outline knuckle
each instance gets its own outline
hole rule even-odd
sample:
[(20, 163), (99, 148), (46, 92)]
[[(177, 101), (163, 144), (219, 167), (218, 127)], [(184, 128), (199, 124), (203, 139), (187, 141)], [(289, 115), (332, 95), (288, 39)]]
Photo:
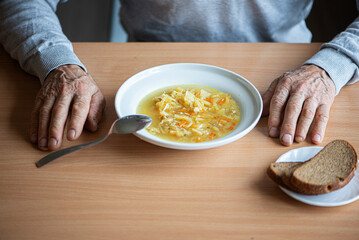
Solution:
[(328, 122), (329, 118), (330, 117), (326, 114), (322, 113), (321, 114), (317, 114), (316, 119), (317, 122), (326, 123)]
[(275, 127), (279, 127), (281, 120), (278, 118), (274, 118), (272, 117), (268, 119), (268, 126)]
[(87, 115), (88, 115), (88, 111), (84, 108), (75, 108), (72, 113), (71, 118), (73, 121), (79, 121), (85, 119), (86, 119)]
[(40, 90), (36, 96), (35, 101), (35, 105), (41, 103), (44, 99), (46, 95), (44, 93), (43, 89), (40, 89)]
[(49, 130), (50, 131), (50, 135), (55, 135), (59, 134), (62, 130), (62, 129), (61, 125), (59, 121), (54, 121)]
[(46, 117), (50, 114), (51, 110), (50, 108), (46, 106), (42, 106), (39, 111), (39, 115), (41, 119), (42, 118)]
[(60, 93), (63, 95), (71, 93), (80, 92), (87, 92), (88, 90), (88, 88), (86, 82), (82, 80), (84, 78), (82, 77), (73, 79), (73, 78), (70, 79), (65, 76), (63, 76), (59, 82), (57, 88), (58, 88)]
[(313, 117), (315, 113), (312, 109), (308, 108), (304, 108), (302, 111), (302, 117), (306, 119), (310, 119), (313, 118)]
[(84, 120), (84, 119), (86, 116), (81, 115), (83, 114), (77, 113), (73, 113), (71, 116), (71, 120), (70, 124), (72, 127), (73, 125), (75, 129), (76, 128), (80, 125), (81, 125)]
[(87, 105), (85, 101), (81, 100), (79, 101), (78, 101), (73, 105), (72, 109), (75, 113), (82, 112), (88, 108), (86, 107)]
[(285, 131), (294, 132), (294, 131), (296, 127), (296, 125), (291, 123), (283, 123), (282, 125), (282, 129)]
[(79, 81), (78, 81), (77, 85), (79, 89), (84, 89), (88, 88), (88, 86), (87, 81), (83, 80)]
[(55, 115), (63, 114), (66, 110), (67, 107), (66, 106), (64, 103), (59, 103), (55, 106), (54, 107), (52, 111)]
[(286, 88), (289, 89), (292, 83), (292, 79), (288, 76), (284, 76), (281, 80), (281, 86)]
[(73, 83), (73, 82), (70, 83), (65, 80), (67, 79), (62, 79), (59, 83), (58, 87), (59, 91), (60, 94), (62, 95), (66, 95), (74, 92), (74, 91), (76, 87)]
[(102, 115), (102, 109), (92, 106), (91, 107), (89, 114), (89, 115), (93, 116), (97, 116)]
[(275, 108), (282, 108), (282, 107), (285, 103), (285, 99), (280, 97), (276, 97), (272, 99), (272, 106)]
[(296, 88), (296, 92), (307, 92), (309, 90), (308, 85), (306, 81), (301, 81), (303, 82), (298, 83)]
[(76, 87), (76, 91), (78, 92), (85, 93), (92, 92), (91, 89), (91, 88), (90, 84), (86, 81), (82, 80), (83, 81), (77, 81)]
[(72, 88), (69, 84), (61, 83), (59, 87), (59, 91), (60, 95), (66, 95), (72, 92)]
[(299, 103), (298, 105), (298, 101), (294, 100), (293, 100), (289, 102), (288, 101), (287, 107), (286, 107), (288, 111), (290, 111), (292, 113), (294, 112), (299, 113), (301, 110), (302, 107)]

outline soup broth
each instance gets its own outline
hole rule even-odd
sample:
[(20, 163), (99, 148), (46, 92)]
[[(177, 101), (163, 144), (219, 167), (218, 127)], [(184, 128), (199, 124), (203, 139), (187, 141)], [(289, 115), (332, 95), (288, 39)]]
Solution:
[(158, 137), (168, 140), (177, 142), (194, 143), (209, 141), (225, 136), (234, 130), (240, 121), (240, 110), (238, 105), (230, 95), (215, 89), (200, 86), (190, 85), (182, 85), (178, 86), (172, 87), (157, 90), (144, 97), (140, 102), (136, 113), (148, 115), (152, 118), (152, 124), (146, 130), (150, 133)]

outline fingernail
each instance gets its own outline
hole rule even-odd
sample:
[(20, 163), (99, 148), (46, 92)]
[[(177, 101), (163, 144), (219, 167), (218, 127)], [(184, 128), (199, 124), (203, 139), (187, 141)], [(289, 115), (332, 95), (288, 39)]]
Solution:
[(58, 142), (57, 139), (56, 139), (52, 137), (51, 137), (49, 141), (49, 146), (54, 147), (56, 146)]
[(46, 148), (47, 148), (47, 138), (41, 138), (39, 142), (39, 147)]
[(299, 143), (299, 142), (303, 142), (304, 139), (300, 136), (296, 136), (298, 137), (295, 137), (295, 141)]
[(319, 134), (315, 134), (312, 139), (313, 142), (320, 142), (321, 140), (321, 136)]
[(67, 138), (70, 139), (74, 139), (76, 134), (76, 131), (74, 129), (70, 129), (67, 134)]
[(276, 127), (272, 127), (269, 132), (269, 136), (274, 137), (278, 137), (279, 133), (278, 129)]
[(288, 144), (292, 144), (292, 136), (288, 134), (284, 134), (286, 135), (283, 135), (282, 140), (282, 142)]
[(30, 140), (33, 144), (36, 144), (37, 140), (37, 133), (36, 135), (35, 133), (31, 135)]

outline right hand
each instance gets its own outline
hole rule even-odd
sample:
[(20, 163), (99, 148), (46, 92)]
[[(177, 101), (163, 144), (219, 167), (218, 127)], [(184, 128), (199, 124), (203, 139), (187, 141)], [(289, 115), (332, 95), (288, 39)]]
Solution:
[(101, 120), (105, 104), (105, 99), (92, 77), (77, 65), (64, 65), (53, 70), (45, 80), (35, 100), (35, 106), (31, 114), (30, 133), (31, 142), (38, 145), (38, 148), (42, 150), (57, 150), (61, 147), (66, 122), (69, 117), (69, 120), (67, 127), (67, 140), (74, 140), (78, 138), (82, 132), (84, 126), (91, 131), (96, 131)]

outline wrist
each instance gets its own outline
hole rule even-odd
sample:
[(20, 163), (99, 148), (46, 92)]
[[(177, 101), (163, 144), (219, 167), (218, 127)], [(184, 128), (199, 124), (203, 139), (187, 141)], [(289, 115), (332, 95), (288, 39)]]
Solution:
[(69, 80), (72, 80), (77, 79), (83, 76), (86, 76), (87, 74), (83, 68), (78, 65), (74, 64), (65, 64), (67, 65), (62, 65), (52, 70), (45, 80), (45, 81), (52, 78), (61, 76)]
[(312, 76), (315, 76), (323, 81), (332, 94), (335, 95), (335, 89), (336, 91), (335, 84), (330, 76), (326, 70), (316, 65), (312, 64), (306, 64), (301, 67), (304, 67), (306, 71), (308, 71), (309, 74), (310, 72)]

